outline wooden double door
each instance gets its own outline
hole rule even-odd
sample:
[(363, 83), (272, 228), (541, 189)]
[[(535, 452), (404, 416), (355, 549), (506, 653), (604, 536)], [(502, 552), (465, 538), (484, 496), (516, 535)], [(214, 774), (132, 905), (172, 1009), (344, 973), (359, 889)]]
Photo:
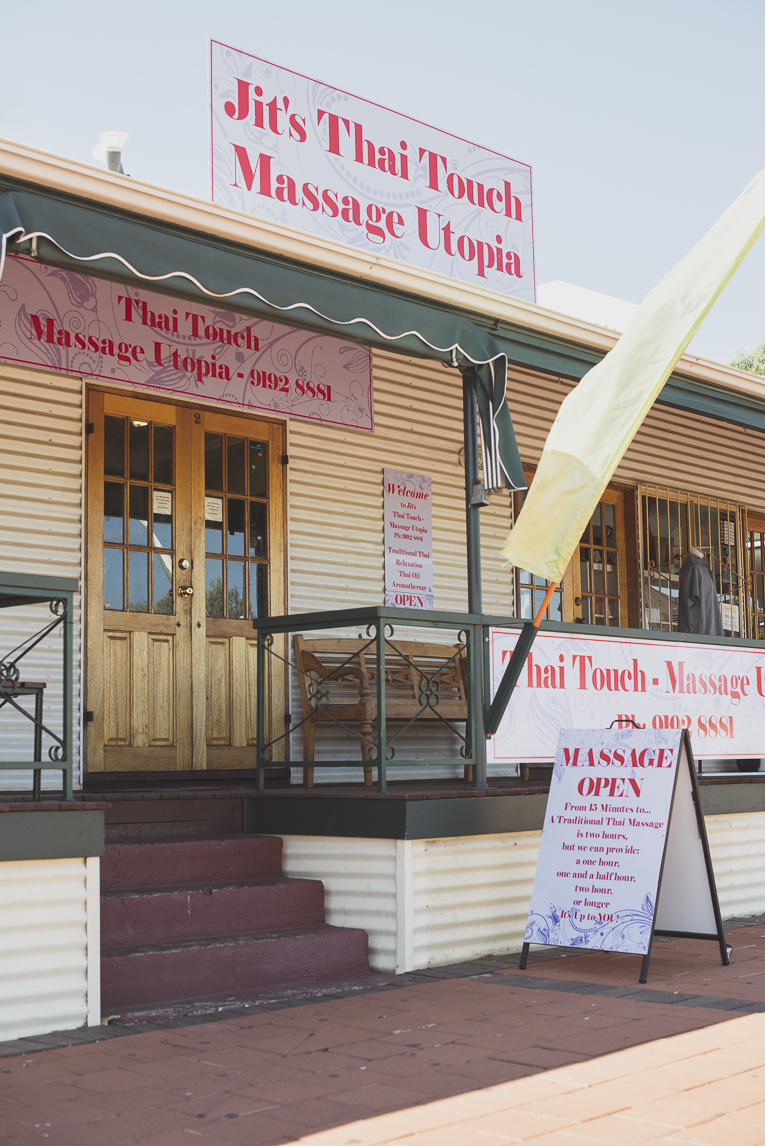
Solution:
[[(151, 772), (254, 768), (256, 740), (256, 646), (252, 617), (285, 612), (285, 569), (284, 424), (93, 389), (88, 394), (87, 567), (87, 680), (86, 771)], [(274, 708), (284, 713), (283, 678), (277, 661), (269, 666), (269, 737)]]

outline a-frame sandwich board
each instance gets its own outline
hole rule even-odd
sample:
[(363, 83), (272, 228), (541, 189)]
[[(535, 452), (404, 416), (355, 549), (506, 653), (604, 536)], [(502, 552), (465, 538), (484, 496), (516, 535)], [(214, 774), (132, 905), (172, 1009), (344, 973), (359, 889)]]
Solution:
[[(584, 950), (615, 950), (643, 954), (639, 982), (646, 983), (654, 935), (717, 941), (723, 965), (729, 965), (729, 949), (723, 927), (689, 733), (616, 732), (588, 730), (562, 732), (551, 789), (528, 922), (519, 967), (525, 971), (531, 943), (552, 946), (577, 946)], [(656, 907), (621, 912), (622, 917), (602, 914), (603, 924), (581, 924), (582, 920), (596, 918), (589, 909), (604, 907), (604, 902), (571, 898), (570, 871), (555, 871), (556, 867), (595, 861), (570, 857), (559, 849), (591, 853), (639, 852), (628, 826), (616, 834), (627, 845), (621, 849), (565, 843), (554, 821), (573, 825), (565, 838), (606, 836), (589, 830), (604, 819), (550, 814), (551, 803), (554, 811), (575, 807), (570, 800), (556, 808), (553, 792), (553, 783), (585, 775), (581, 768), (561, 768), (563, 751), (568, 762), (576, 749), (567, 750), (563, 742), (567, 736), (571, 745), (594, 746), (602, 760), (600, 749), (630, 751), (633, 738), (641, 749), (650, 736), (664, 741), (668, 752), (670, 738), (675, 741), (671, 788), (663, 781), (651, 814), (666, 815), (660, 854), (641, 840), (641, 846), (650, 858), (650, 871), (645, 871), (646, 882), (638, 881)], [(585, 888), (580, 881), (612, 877), (588, 868), (571, 869), (581, 884), (573, 889), (578, 893), (610, 895), (607, 884)], [(594, 788), (597, 795), (604, 781), (582, 779), (574, 790), (571, 783), (556, 796), (558, 801), (576, 791), (581, 801)], [(659, 823), (638, 823), (638, 828), (659, 829)], [(548, 830), (556, 837), (549, 840), (547, 857), (543, 857)], [(614, 931), (623, 931), (618, 944), (612, 939)], [(664, 764), (660, 774), (669, 780)], [(614, 832), (608, 832), (608, 841), (614, 840)], [(635, 818), (620, 822), (634, 825)], [(633, 781), (622, 780), (622, 788)], [(609, 780), (611, 796), (615, 786)]]
[(654, 935), (716, 941), (719, 945), (722, 965), (729, 966), (729, 950), (722, 920), (689, 732), (685, 728), (681, 734), (673, 795), (660, 872), (654, 921), (648, 949), (642, 961), (639, 983), (646, 983)]

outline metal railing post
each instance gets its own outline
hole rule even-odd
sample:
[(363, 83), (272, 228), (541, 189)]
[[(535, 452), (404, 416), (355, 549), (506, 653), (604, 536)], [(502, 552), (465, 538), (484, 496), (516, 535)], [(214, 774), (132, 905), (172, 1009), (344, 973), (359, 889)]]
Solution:
[(263, 630), (257, 629), (256, 671), (257, 675), (256, 694), (256, 789), (260, 792), (264, 791), (265, 783), (265, 762), (264, 757), (265, 727), (265, 634)]
[(376, 649), (377, 691), (377, 742), (378, 764), (378, 793), (387, 793), (387, 736), (386, 713), (385, 668), (385, 633), (386, 625), (384, 619), (378, 619), (376, 625), (377, 644)]
[(63, 798), (68, 801), (73, 800), (73, 721), (72, 717), (73, 687), (72, 673), (73, 667), (73, 600), (71, 595), (63, 599), (65, 611), (62, 639), (64, 664), (63, 669), (63, 736), (66, 767), (63, 770)]

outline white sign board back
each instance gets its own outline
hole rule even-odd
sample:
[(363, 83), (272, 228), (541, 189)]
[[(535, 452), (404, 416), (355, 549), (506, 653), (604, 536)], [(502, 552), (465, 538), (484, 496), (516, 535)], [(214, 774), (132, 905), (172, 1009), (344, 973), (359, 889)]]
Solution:
[(406, 472), (383, 469), (384, 498), (385, 605), (407, 608), (433, 610), (433, 584), (431, 478)]
[(669, 730), (562, 730), (555, 760), (525, 938), (524, 954), (531, 943), (649, 955), (654, 932), (719, 940), (723, 954), (725, 945), (705, 832), (696, 812), (693, 765), (687, 733)]

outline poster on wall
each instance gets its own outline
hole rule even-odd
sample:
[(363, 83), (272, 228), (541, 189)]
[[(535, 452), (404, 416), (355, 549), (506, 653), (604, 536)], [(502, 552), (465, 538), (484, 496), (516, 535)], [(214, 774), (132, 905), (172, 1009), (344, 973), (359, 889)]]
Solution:
[(531, 168), (523, 163), (222, 43), (211, 41), (211, 153), (213, 202), (349, 245), (373, 256), (399, 260), (534, 303), (535, 298)]
[[(687, 732), (632, 729), (562, 730), (557, 747), (526, 931), (523, 956), (527, 956), (529, 943), (649, 955), (654, 933), (710, 939), (719, 942), (723, 962), (727, 963), (727, 950)], [(640, 980), (645, 982), (646, 960)]]
[[(616, 719), (626, 728), (629, 720), (649, 730), (688, 730), (696, 757), (741, 758), (765, 756), (765, 648), (731, 644), (694, 643), (669, 639), (649, 639), (542, 631), (538, 634), (496, 735), (488, 743), (489, 760), (495, 763), (553, 761), (561, 728), (604, 728)], [(520, 634), (520, 628), (490, 630), (490, 681), (492, 698)]]
[(417, 609), (433, 610), (432, 512), (431, 507), (431, 478), (402, 471), (383, 469), (384, 504), (384, 537), (385, 605)]
[(155, 390), (188, 399), (204, 399), (246, 411), (271, 413), (373, 432), (371, 350), (360, 345), (242, 315), (214, 307), (41, 264), (30, 257), (7, 256), (0, 286), (0, 360), (111, 382)]

